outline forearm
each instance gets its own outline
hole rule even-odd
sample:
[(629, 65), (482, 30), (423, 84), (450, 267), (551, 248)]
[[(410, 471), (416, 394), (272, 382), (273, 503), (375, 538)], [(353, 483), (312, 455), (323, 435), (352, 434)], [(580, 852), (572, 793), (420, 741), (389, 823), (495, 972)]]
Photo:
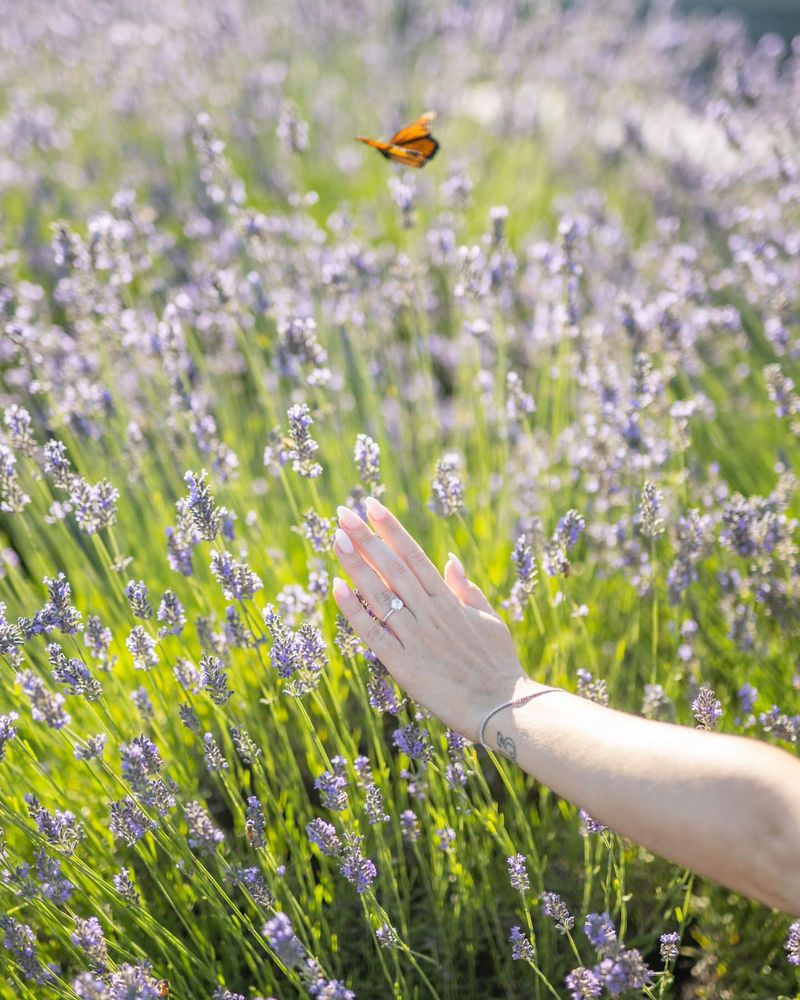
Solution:
[[(675, 862), (747, 896), (793, 914), (800, 914), (800, 760), (777, 748), (745, 738), (710, 733), (646, 719), (609, 709), (564, 691), (539, 697), (523, 706), (505, 709), (492, 718), (484, 740), (495, 749), (499, 738), (520, 767), (618, 833)], [(542, 687), (526, 680), (517, 694), (535, 691)]]

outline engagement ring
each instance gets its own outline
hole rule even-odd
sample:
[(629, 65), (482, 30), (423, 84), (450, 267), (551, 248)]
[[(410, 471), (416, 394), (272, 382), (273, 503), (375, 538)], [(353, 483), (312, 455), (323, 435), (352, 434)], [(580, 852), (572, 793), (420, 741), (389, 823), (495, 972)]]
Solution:
[(381, 626), (385, 626), (387, 621), (394, 612), (400, 610), (405, 606), (403, 600), (396, 596), (390, 601), (390, 609), (385, 616), (380, 622)]

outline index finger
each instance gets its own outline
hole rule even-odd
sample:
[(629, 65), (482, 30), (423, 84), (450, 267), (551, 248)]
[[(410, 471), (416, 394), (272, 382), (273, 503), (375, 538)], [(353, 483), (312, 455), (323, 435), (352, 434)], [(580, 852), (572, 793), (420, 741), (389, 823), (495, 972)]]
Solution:
[(430, 596), (451, 598), (452, 594), (438, 570), (409, 532), (405, 529), (396, 516), (374, 497), (368, 497), (365, 502), (366, 511), (375, 530), (381, 538), (410, 568), (425, 590)]

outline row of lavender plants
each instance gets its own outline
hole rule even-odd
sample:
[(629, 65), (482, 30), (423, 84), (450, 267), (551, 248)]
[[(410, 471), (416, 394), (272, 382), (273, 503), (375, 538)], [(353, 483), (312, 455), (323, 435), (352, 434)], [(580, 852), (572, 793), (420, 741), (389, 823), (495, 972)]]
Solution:
[[(800, 48), (771, 35), (753, 44), (733, 19), (686, 20), (661, 3), (643, 18), (636, 4), (485, 2), (273, 4), (171, 1), (0, 2), (0, 967), (0, 996), (93, 1000), (325, 998), (800, 997), (800, 924), (659, 859), (440, 724), (407, 699), (339, 616), (330, 594), (335, 507), (379, 496), (402, 517), (440, 566), (452, 549), (512, 626), (523, 663), (536, 678), (645, 717), (767, 740), (796, 753), (800, 734), (800, 565), (797, 546), (800, 344)], [(432, 106), (443, 150), (423, 173), (403, 174), (350, 140), (355, 131), (381, 133)]]

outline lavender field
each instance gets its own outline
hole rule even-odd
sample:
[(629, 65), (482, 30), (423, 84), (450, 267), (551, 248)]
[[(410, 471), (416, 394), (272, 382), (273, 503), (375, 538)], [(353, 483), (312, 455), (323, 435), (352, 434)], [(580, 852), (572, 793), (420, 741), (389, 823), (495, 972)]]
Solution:
[[(453, 550), (508, 622), (530, 675), (626, 711), (800, 749), (800, 39), (750, 38), (735, 16), (681, 16), (667, 3), (530, 0), (332, 0), (328, 3), (239, 0), (0, 0), (0, 997), (99, 1000), (382, 1000), (629, 997), (758, 1000), (800, 998), (800, 922), (681, 869), (617, 835), (503, 759), (467, 742), (409, 700), (339, 615), (331, 595), (336, 506), (379, 496), (404, 519), (439, 567)], [(384, 137), (430, 108), (441, 149), (424, 170), (405, 171), (352, 138)], [(425, 751), (410, 753), (404, 734), (412, 723)]]

